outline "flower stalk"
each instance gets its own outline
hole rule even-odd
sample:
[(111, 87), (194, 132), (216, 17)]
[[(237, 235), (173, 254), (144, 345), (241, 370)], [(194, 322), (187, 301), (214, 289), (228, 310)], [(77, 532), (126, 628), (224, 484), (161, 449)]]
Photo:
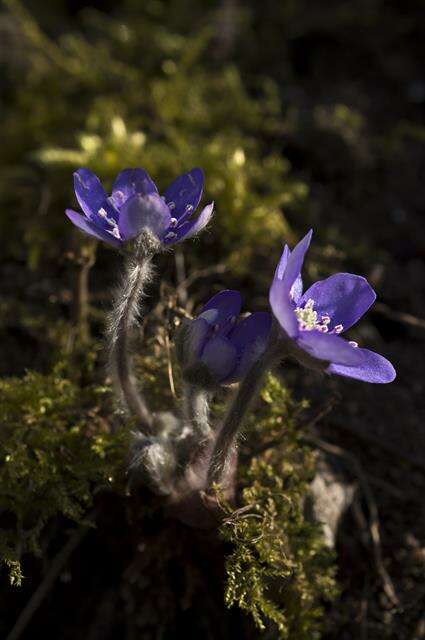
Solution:
[(228, 474), (228, 466), (234, 456), (237, 436), (246, 415), (256, 398), (262, 386), (266, 373), (287, 353), (283, 342), (278, 339), (279, 332), (277, 326), (272, 326), (266, 350), (263, 354), (252, 366), (242, 381), (224, 420), (223, 424), (218, 434), (210, 460), (207, 481), (207, 492), (212, 492), (214, 484), (220, 484)]
[(121, 286), (118, 288), (112, 310), (110, 314), (108, 331), (110, 348), (109, 353), (109, 365), (129, 412), (137, 418), (141, 430), (145, 433), (150, 433), (152, 428), (152, 416), (142, 395), (137, 386), (133, 371), (132, 359), (129, 352), (129, 344), (132, 330), (136, 324), (140, 311), (140, 300), (152, 275), (152, 258), (157, 249), (157, 240), (147, 231), (142, 233), (135, 243), (133, 252), (127, 256), (124, 274), (122, 280)]
[(209, 422), (209, 405), (208, 392), (201, 388), (185, 383), (183, 391), (183, 411), (185, 420), (187, 425), (195, 437), (199, 440), (208, 438), (211, 432), (211, 428)]

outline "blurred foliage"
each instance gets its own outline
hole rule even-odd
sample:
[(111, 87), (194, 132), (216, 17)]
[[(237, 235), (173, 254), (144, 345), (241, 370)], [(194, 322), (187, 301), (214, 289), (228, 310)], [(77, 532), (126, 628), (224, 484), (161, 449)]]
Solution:
[[(40, 251), (55, 252), (60, 245), (51, 245), (58, 233), (69, 235), (69, 223), (59, 214), (66, 202), (71, 203), (71, 172), (82, 165), (90, 167), (108, 184), (124, 166), (144, 166), (163, 190), (174, 177), (194, 166), (202, 166), (206, 174), (206, 198), (215, 200), (218, 212), (215, 219), (216, 251), (230, 267), (240, 273), (248, 271), (253, 257), (265, 256), (272, 246), (280, 246), (289, 229), (281, 208), (302, 202), (307, 194), (307, 185), (290, 177), (290, 164), (269, 141), (284, 124), (277, 87), (268, 79), (258, 79), (255, 98), (246, 91), (239, 70), (232, 64), (211, 63), (215, 34), (209, 23), (194, 33), (179, 34), (167, 25), (157, 23), (152, 17), (150, 3), (142, 4), (134, 21), (115, 20), (95, 10), (85, 10), (82, 31), (65, 33), (55, 42), (49, 39), (18, 0), (7, 0), (6, 4), (17, 24), (16, 38), (22, 39), (22, 59), (13, 58), (7, 71), (11, 80), (19, 68), (21, 83), (11, 86), (10, 98), (13, 102), (3, 125), (6, 139), (0, 154), (0, 163), (7, 165), (12, 181), (28, 183), (28, 192), (17, 194), (20, 220), (17, 228), (25, 229), (28, 244), (41, 242)], [(47, 214), (59, 219), (61, 224), (46, 225), (45, 217), (36, 210), (41, 182), (54, 194)], [(0, 193), (0, 200), (12, 206), (10, 184), (5, 193)], [(29, 160), (22, 166), (23, 152)]]
[(270, 374), (262, 393), (262, 403), (248, 424), (250, 446), (259, 453), (242, 469), (242, 506), (235, 512), (229, 511), (229, 516), (220, 530), (225, 539), (233, 543), (235, 549), (226, 560), (227, 580), (225, 598), (228, 606), (238, 605), (252, 615), (258, 627), (263, 631), (269, 628), (270, 638), (287, 638), (293, 640), (310, 640), (320, 637), (324, 613), (319, 605), (320, 600), (333, 598), (337, 594), (333, 577), (332, 554), (324, 547), (320, 526), (306, 521), (303, 512), (303, 503), (315, 470), (314, 456), (302, 443), (302, 433), (296, 418), (305, 403), (294, 402), (289, 392)]

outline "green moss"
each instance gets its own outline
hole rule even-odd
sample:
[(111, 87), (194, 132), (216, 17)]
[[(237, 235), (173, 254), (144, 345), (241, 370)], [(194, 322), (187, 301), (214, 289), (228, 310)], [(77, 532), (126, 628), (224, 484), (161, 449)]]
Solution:
[[(306, 522), (303, 511), (303, 503), (315, 466), (313, 453), (301, 444), (302, 433), (297, 426), (296, 416), (303, 407), (303, 403), (296, 403), (275, 377), (270, 376), (262, 395), (261, 407), (251, 419), (249, 442), (254, 445), (254, 457), (241, 468), (241, 508), (233, 512), (229, 508), (229, 516), (221, 530), (223, 537), (232, 544), (233, 550), (226, 562), (227, 580), (225, 599), (229, 607), (237, 605), (251, 614), (258, 628), (271, 634), (267, 637), (289, 638), (293, 640), (308, 640), (319, 638), (323, 614), (321, 599), (331, 599), (336, 593), (331, 555), (323, 544), (320, 526)], [(242, 454), (253, 453), (243, 449)]]
[(105, 413), (105, 407), (111, 404), (109, 387), (92, 384), (82, 389), (65, 376), (59, 369), (47, 376), (30, 371), (23, 377), (0, 380), (1, 427), (0, 434), (0, 509), (2, 524), (0, 539), (0, 555), (4, 564), (8, 567), (12, 584), (20, 584), (22, 578), (19, 563), (21, 556), (26, 553), (41, 554), (40, 537), (48, 521), (59, 514), (76, 523), (82, 523), (97, 491), (107, 487), (120, 491), (123, 487), (126, 433), (123, 429), (115, 435), (111, 434), (110, 418)]
[[(59, 516), (78, 524), (87, 523), (87, 513), (93, 504), (96, 493), (105, 489), (124, 495), (126, 486), (125, 467), (130, 423), (125, 423), (113, 403), (110, 387), (92, 382), (82, 388), (71, 379), (63, 366), (58, 366), (50, 375), (29, 372), (22, 378), (13, 378), (0, 381), (1, 426), (0, 435), (0, 506), (2, 525), (0, 540), (0, 555), (13, 585), (20, 586), (22, 579), (20, 560), (25, 553), (43, 555), (41, 541), (46, 525)], [(261, 405), (249, 425), (249, 446), (242, 447), (239, 474), (241, 507), (236, 511), (228, 510), (228, 517), (220, 533), (233, 547), (226, 561), (227, 581), (224, 598), (228, 606), (236, 605), (251, 614), (259, 628), (283, 638), (299, 639), (318, 638), (322, 614), (319, 599), (333, 595), (334, 587), (331, 559), (323, 546), (319, 527), (304, 520), (303, 503), (314, 468), (314, 455), (301, 444), (296, 418), (306, 403), (296, 403), (275, 378), (270, 376), (262, 395)], [(172, 407), (172, 397), (167, 380), (167, 359), (152, 342), (150, 352), (136, 363), (143, 373), (145, 391), (156, 409)], [(139, 518), (150, 517), (148, 508)]]

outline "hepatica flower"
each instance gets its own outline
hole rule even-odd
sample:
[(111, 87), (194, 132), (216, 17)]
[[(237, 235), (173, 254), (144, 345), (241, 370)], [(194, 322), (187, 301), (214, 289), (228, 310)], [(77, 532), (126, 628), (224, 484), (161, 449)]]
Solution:
[(196, 218), (193, 215), (202, 197), (204, 178), (202, 169), (196, 168), (179, 177), (168, 187), (163, 196), (159, 194), (158, 189), (144, 169), (126, 169), (119, 173), (112, 187), (112, 193), (109, 197), (97, 176), (87, 168), (82, 168), (74, 173), (74, 183), (75, 195), (84, 215), (70, 209), (66, 209), (66, 214), (75, 225), (84, 232), (117, 248), (121, 248), (125, 242), (134, 239), (144, 230), (149, 230), (165, 245), (171, 245), (196, 235), (208, 224), (213, 212), (213, 203), (206, 206)]
[(200, 314), (186, 326), (180, 344), (180, 358), (186, 379), (195, 384), (228, 384), (239, 381), (243, 378), (253, 363), (264, 353), (271, 324), (271, 315), (266, 312), (256, 312), (238, 321), (242, 302), (239, 292), (231, 290), (223, 290), (211, 298), (202, 309)]
[(367, 349), (361, 348), (355, 342), (346, 340), (340, 336), (358, 321), (375, 301), (377, 296), (365, 278), (347, 273), (338, 273), (314, 284), (304, 293), (300, 275), (305, 255), (311, 241), (312, 231), (310, 231), (291, 252), (286, 244), (277, 268), (270, 291), (270, 303), (274, 314), (284, 332), (291, 353), (302, 362), (305, 354), (324, 365), (327, 372), (373, 383), (387, 383), (394, 380), (396, 373), (390, 362), (380, 355)]

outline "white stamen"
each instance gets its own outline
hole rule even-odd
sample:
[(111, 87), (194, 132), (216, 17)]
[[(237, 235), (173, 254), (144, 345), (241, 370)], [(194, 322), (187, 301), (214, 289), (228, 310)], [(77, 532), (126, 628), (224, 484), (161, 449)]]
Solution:
[(195, 208), (192, 205), (188, 204), (185, 209), (185, 212), (190, 212)]
[(167, 233), (164, 239), (169, 240), (167, 239), (172, 239), (178, 236), (177, 235), (177, 234), (173, 232), (168, 232), (170, 233)]
[(340, 324), (335, 326), (333, 331), (337, 334), (341, 333), (342, 332), (344, 328), (342, 324)]
[(172, 217), (170, 221), (170, 225), (168, 225), (172, 228), (176, 227), (178, 222), (178, 220), (176, 218)]
[(322, 324), (327, 325), (331, 322), (331, 320), (330, 316), (326, 315), (325, 315), (321, 317), (321, 320)]
[(356, 348), (358, 347), (358, 343), (355, 341), (349, 341), (349, 343), (352, 347)]
[(114, 228), (110, 230), (105, 230), (109, 233), (118, 239), (122, 239), (121, 238), (118, 227), (116, 225)]
[(118, 226), (117, 225), (116, 221), (112, 218), (108, 217), (107, 211), (104, 208), (100, 208), (98, 212), (98, 215), (107, 222), (110, 226), (114, 227)]
[(175, 203), (172, 201), (170, 202), (167, 203), (167, 204), (171, 212), (176, 206)]

